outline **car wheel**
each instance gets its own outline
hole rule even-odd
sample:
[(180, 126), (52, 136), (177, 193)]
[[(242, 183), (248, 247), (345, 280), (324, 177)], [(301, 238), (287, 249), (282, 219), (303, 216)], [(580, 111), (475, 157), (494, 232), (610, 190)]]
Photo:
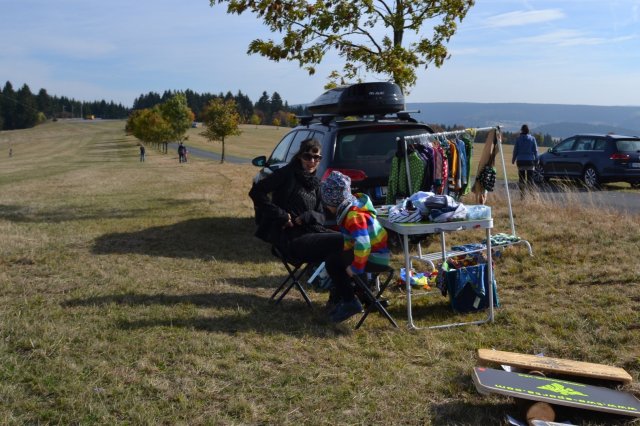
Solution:
[(583, 180), (585, 185), (590, 189), (595, 189), (599, 187), (599, 179), (597, 171), (592, 166), (588, 166), (583, 173)]
[(549, 182), (549, 178), (544, 177), (544, 171), (543, 167), (539, 162), (534, 169), (533, 178), (534, 182), (538, 185)]

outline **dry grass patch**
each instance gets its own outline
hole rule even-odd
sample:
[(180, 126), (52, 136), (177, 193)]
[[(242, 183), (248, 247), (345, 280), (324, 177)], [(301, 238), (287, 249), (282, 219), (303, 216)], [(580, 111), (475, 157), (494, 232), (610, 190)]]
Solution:
[[(316, 308), (310, 311), (298, 297), (288, 297), (280, 307), (271, 306), (267, 298), (285, 275), (266, 247), (253, 237), (253, 209), (246, 195), (255, 167), (199, 161), (180, 166), (172, 157), (151, 152), (146, 163), (139, 164), (135, 140), (124, 136), (122, 123), (57, 123), (10, 135), (17, 156), (0, 160), (0, 299), (0, 423), (7, 424), (299, 424), (497, 424), (514, 408), (508, 399), (480, 396), (469, 378), (476, 348), (487, 347), (613, 364), (626, 368), (637, 379), (640, 371), (638, 261), (638, 216), (625, 216), (612, 211), (577, 208), (567, 210), (534, 198), (513, 202), (518, 232), (533, 244), (535, 256), (530, 258), (524, 248), (508, 248), (495, 263), (501, 303), (494, 324), (445, 330), (412, 332), (390, 329), (385, 319), (373, 314), (359, 332), (351, 331), (352, 324), (331, 325), (321, 310), (327, 294), (310, 292)], [(427, 325), (478, 317), (453, 314), (441, 295), (418, 299), (415, 319)], [(497, 232), (509, 231), (505, 202), (491, 198)], [(483, 232), (451, 234), (450, 243), (464, 243), (483, 238)], [(402, 322), (406, 309), (401, 295), (392, 300), (391, 313)], [(612, 419), (591, 416), (580, 419), (585, 424), (611, 424)], [(437, 250), (435, 242), (426, 250)], [(0, 144), (7, 142), (3, 131)]]

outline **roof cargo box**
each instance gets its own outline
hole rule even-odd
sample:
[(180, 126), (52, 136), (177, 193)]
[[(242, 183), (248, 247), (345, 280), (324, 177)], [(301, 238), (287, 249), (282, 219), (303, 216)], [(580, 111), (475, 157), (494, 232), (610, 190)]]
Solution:
[(306, 107), (312, 114), (328, 114), (344, 116), (353, 115), (379, 115), (398, 112), (404, 110), (404, 97), (399, 86), (393, 83), (387, 82), (373, 82), (369, 83), (361, 83), (330, 89), (321, 95)]

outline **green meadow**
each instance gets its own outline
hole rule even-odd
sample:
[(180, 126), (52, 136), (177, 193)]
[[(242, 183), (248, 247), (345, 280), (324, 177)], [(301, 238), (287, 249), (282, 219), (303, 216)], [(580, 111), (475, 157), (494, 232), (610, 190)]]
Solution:
[[(260, 424), (504, 425), (505, 414), (519, 415), (516, 403), (507, 397), (479, 395), (470, 379), (478, 348), (491, 348), (614, 365), (628, 370), (635, 382), (622, 388), (639, 396), (640, 352), (640, 216), (586, 206), (560, 207), (533, 196), (523, 201), (514, 196), (513, 208), (518, 234), (532, 243), (534, 256), (518, 245), (505, 250), (494, 260), (500, 303), (494, 323), (445, 329), (407, 330), (405, 296), (400, 288), (389, 289), (390, 311), (402, 327), (394, 330), (380, 315), (371, 314), (360, 330), (353, 330), (355, 319), (338, 325), (329, 323), (323, 309), (328, 294), (310, 288), (312, 310), (293, 292), (277, 307), (268, 298), (286, 275), (265, 244), (254, 237), (253, 205), (247, 195), (256, 168), (190, 157), (188, 164), (179, 164), (175, 153), (162, 154), (149, 146), (145, 163), (139, 162), (137, 140), (124, 134), (124, 121), (59, 121), (26, 130), (0, 132), (0, 423), (10, 425), (37, 424), (251, 425)], [(248, 158), (269, 153), (286, 129), (261, 126), (243, 126), (244, 134), (228, 139), (226, 154)], [(420, 326), (482, 319), (486, 314), (455, 314), (446, 299), (437, 292), (415, 299), (414, 319)], [(584, 411), (571, 413), (573, 423), (586, 425), (635, 424), (631, 419)], [(490, 197), (496, 232), (510, 232), (506, 201), (493, 192)], [(447, 241), (452, 244), (481, 241), (484, 231), (451, 233)], [(201, 129), (190, 129), (188, 144), (220, 152), (221, 145), (208, 143), (198, 135)], [(438, 240), (423, 243), (423, 250), (438, 251)], [(394, 266), (401, 267), (401, 255), (394, 254)]]

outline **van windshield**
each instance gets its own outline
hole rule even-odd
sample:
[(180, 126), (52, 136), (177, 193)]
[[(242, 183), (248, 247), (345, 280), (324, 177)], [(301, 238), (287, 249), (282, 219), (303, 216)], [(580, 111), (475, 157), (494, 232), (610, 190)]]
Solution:
[(399, 137), (423, 134), (429, 132), (423, 127), (393, 126), (374, 126), (363, 129), (342, 129), (337, 136), (334, 158), (334, 166), (344, 168), (363, 170), (369, 177), (388, 176), (391, 166), (391, 161), (397, 150), (397, 138)]

